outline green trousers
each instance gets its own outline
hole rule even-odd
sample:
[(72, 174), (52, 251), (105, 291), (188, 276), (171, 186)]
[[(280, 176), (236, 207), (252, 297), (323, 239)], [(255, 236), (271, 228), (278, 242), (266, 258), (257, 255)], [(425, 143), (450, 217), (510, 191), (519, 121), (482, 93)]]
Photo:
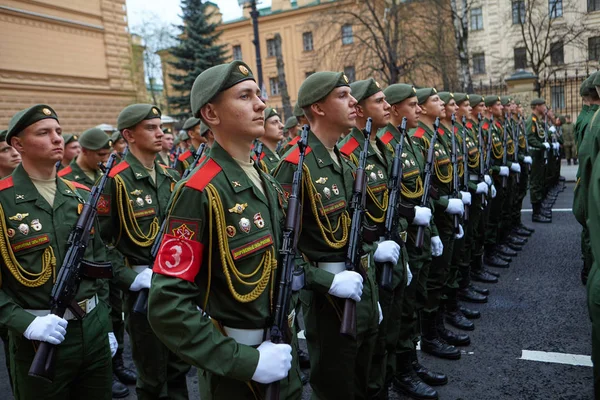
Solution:
[(128, 293), (125, 297), (127, 330), (131, 340), (132, 357), (138, 372), (138, 378), (136, 384), (136, 391), (138, 399), (144, 400), (155, 399), (166, 396), (170, 399), (188, 399), (186, 375), (191, 367), (184, 362), (167, 348), (157, 337), (150, 327), (146, 314), (133, 313), (133, 305), (137, 296)]
[(600, 397), (600, 273), (598, 273), (598, 267), (596, 263), (593, 264), (589, 275), (587, 284), (588, 302), (588, 309), (592, 324), (592, 355), (594, 382), (595, 399)]
[(108, 307), (101, 301), (96, 308), (81, 320), (69, 320), (65, 340), (57, 347), (55, 363), (55, 376), (52, 383), (29, 376), (28, 372), (35, 354), (33, 343), (20, 334), (9, 331), (11, 369), (15, 399), (20, 400), (30, 399), (35, 400), (62, 400), (66, 399), (105, 400), (111, 400), (112, 371), (111, 358), (108, 336), (110, 324)]
[(584, 273), (589, 274), (591, 268), (594, 263), (594, 259), (592, 250), (591, 246), (589, 229), (585, 225), (582, 230), (581, 237), (581, 245), (582, 257), (584, 264)]
[(10, 365), (10, 354), (9, 337), (9, 333), (7, 328), (5, 327), (0, 327), (0, 337), (2, 340), (4, 349), (5, 361), (7, 371), (11, 388), (13, 383), (11, 374)]
[(500, 177), (496, 176), (494, 180), (494, 185), (496, 189), (497, 193), (496, 197), (488, 200), (490, 202), (486, 228), (485, 229), (485, 249), (488, 250), (499, 244), (501, 239), (502, 241), (501, 230), (502, 211), (503, 212), (506, 194), (506, 190), (502, 189), (502, 186)]
[[(472, 194), (472, 203), (469, 209), (469, 220), (463, 225), (464, 235), (463, 239), (454, 241), (456, 260), (453, 256), (453, 261), (458, 267), (457, 283), (459, 288), (464, 288), (468, 287), (471, 281), (470, 274), (473, 263), (473, 259), (477, 257), (481, 258), (483, 251), (482, 242), (477, 240), (479, 233), (482, 214), (482, 210), (481, 195)], [(481, 249), (477, 247), (478, 242)], [(459, 249), (458, 254), (456, 249)]]
[(113, 283), (109, 282), (109, 301), (111, 309), (110, 312), (110, 316), (113, 328), (114, 333), (118, 343), (118, 349), (122, 351), (124, 348), (124, 336), (125, 326), (123, 318), (123, 304), (122, 291)]
[(513, 226), (518, 226), (522, 225), (521, 216), (521, 212), (523, 204), (523, 201), (526, 196), (529, 185), (529, 164), (520, 163), (521, 171), (518, 184), (515, 180), (516, 187), (516, 191), (512, 207), (512, 211), (511, 218)]
[(434, 214), (434, 220), (444, 247), (442, 255), (438, 257), (433, 256), (427, 282), (427, 300), (423, 311), (427, 313), (436, 313), (447, 289), (452, 287), (457, 288), (456, 282), (457, 268), (452, 268), (451, 261), (453, 252), (454, 238), (454, 234), (453, 216), (442, 211), (436, 211)]
[(513, 215), (515, 200), (517, 196), (517, 186), (515, 174), (511, 174), (508, 178), (507, 182), (507, 186), (504, 191), (505, 196), (504, 201), (502, 208), (501, 219), (499, 224), (500, 230), (499, 235), (500, 241), (504, 241), (510, 233), (514, 227)]
[(534, 204), (541, 203), (545, 196), (545, 171), (546, 167), (544, 159), (544, 150), (531, 150), (532, 162), (530, 180), (530, 195), (531, 203)]

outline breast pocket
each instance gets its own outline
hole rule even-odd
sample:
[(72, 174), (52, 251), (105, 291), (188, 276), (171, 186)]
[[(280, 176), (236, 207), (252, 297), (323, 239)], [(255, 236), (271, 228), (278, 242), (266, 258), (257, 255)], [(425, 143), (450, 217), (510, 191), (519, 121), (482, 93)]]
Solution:
[(265, 213), (258, 212), (254, 213), (246, 213), (237, 217), (232, 216), (228, 218), (226, 231), (230, 255), (235, 262), (253, 257), (259, 257), (274, 245), (274, 239), (272, 233), (270, 221), (264, 219)]

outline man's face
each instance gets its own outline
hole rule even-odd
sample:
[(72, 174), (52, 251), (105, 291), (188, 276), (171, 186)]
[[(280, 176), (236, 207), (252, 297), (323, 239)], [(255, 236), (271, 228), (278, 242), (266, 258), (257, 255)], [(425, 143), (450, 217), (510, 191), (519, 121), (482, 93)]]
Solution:
[(98, 169), (98, 164), (100, 163), (105, 164), (108, 159), (110, 155), (111, 151), (110, 149), (102, 149), (98, 150), (82, 149), (82, 153), (86, 159), (86, 163), (90, 169)]
[(140, 122), (132, 128), (123, 130), (123, 135), (127, 140), (130, 145), (134, 146), (141, 151), (145, 153), (157, 153), (161, 151), (162, 147), (162, 138), (164, 135), (161, 126), (161, 118), (153, 118), (146, 120)]
[(445, 118), (446, 114), (444, 102), (440, 99), (439, 95), (435, 94), (435, 95), (429, 97), (426, 102), (422, 105), (423, 113), (430, 116), (430, 117), (435, 119), (437, 116), (441, 119)]
[(170, 134), (164, 134), (162, 140), (162, 151), (169, 152), (170, 152), (173, 147), (174, 140), (173, 135), (169, 133)]
[(265, 134), (263, 138), (268, 141), (275, 142), (280, 141), (283, 137), (283, 130), (284, 126), (279, 116), (275, 115), (265, 121)]
[(387, 125), (390, 119), (390, 111), (391, 107), (385, 99), (385, 94), (381, 91), (364, 100), (356, 107), (358, 112), (361, 117), (370, 117), (374, 120), (372, 121), (374, 129), (378, 129)]
[(467, 118), (469, 118), (473, 109), (470, 104), (471, 103), (467, 100), (461, 102), (458, 106), (458, 116), (462, 119), (463, 116)]
[(448, 103), (445, 104), (445, 116), (449, 119), (452, 115), (457, 113), (459, 108), (454, 99), (455, 98), (450, 98), (448, 102)]
[(21, 161), (21, 157), (17, 150), (4, 141), (3, 140), (0, 144), (0, 172), (7, 175), (15, 169)]
[(494, 104), (492, 105), (490, 109), (492, 114), (495, 118), (501, 118), (503, 115), (503, 110), (504, 108), (499, 100)]
[(518, 105), (516, 111), (517, 109), (517, 114), (523, 115), (523, 107), (520, 105)]
[(201, 144), (207, 142), (206, 138), (202, 136), (201, 137), (200, 131), (201, 133), (201, 125), (199, 124), (190, 130), (188, 130), (188, 136)]
[(19, 135), (11, 139), (11, 143), (21, 155), (22, 159), (31, 162), (42, 162), (55, 163), (62, 160), (64, 155), (64, 140), (62, 136), (62, 130), (58, 122), (54, 119), (44, 119), (33, 124), (24, 129)]
[(331, 123), (339, 128), (340, 132), (344, 132), (355, 126), (357, 114), (355, 108), (357, 103), (356, 99), (352, 96), (350, 87), (346, 86), (342, 86), (334, 89), (320, 104), (320, 107), (325, 114), (325, 118)]
[(395, 112), (395, 118), (398, 117), (397, 122), (395, 119), (395, 123), (400, 124), (403, 117), (406, 117), (407, 121), (407, 129), (409, 129), (417, 127), (420, 116), (422, 112), (421, 108), (418, 104), (418, 100), (416, 96), (409, 98), (404, 100), (392, 106)]
[(73, 159), (78, 156), (81, 152), (81, 147), (78, 141), (74, 140), (64, 146), (64, 159), (70, 162)]
[(471, 113), (474, 119), (477, 119), (478, 114), (481, 114), (483, 118), (484, 113), (487, 112), (487, 108), (484, 101), (482, 101), (476, 105), (473, 109), (472, 113)]
[(300, 130), (300, 125), (297, 125), (292, 127), (288, 129), (289, 135), (292, 139), (293, 138), (297, 136)]
[(122, 138), (120, 138), (114, 143), (113, 144), (113, 150), (117, 152), (118, 153), (122, 154), (127, 146), (127, 142)]

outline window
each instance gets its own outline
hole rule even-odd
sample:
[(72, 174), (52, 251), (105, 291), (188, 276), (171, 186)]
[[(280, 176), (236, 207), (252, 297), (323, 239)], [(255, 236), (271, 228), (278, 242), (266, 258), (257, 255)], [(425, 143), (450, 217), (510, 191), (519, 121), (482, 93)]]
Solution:
[(512, 3), (512, 23), (515, 24), (521, 24), (525, 22), (526, 9), (524, 0), (513, 0)]
[(514, 48), (514, 65), (515, 69), (523, 69), (527, 68), (527, 55), (526, 48), (522, 47), (518, 48)]
[(485, 58), (484, 53), (481, 53), (477, 54), (473, 54), (472, 58), (473, 66), (473, 74), (485, 74)]
[(240, 45), (236, 45), (232, 47), (233, 59), (236, 60), (242, 60), (242, 50)]
[(600, 61), (600, 36), (596, 36), (598, 37), (592, 37), (588, 39), (588, 59), (591, 61)]
[(563, 5), (562, 0), (548, 0), (549, 15), (551, 19), (555, 18), (562, 17), (563, 13)]
[(312, 32), (304, 32), (303, 35), (303, 47), (304, 51), (313, 51), (313, 37)]
[(344, 69), (344, 73), (350, 82), (354, 82), (356, 80), (355, 73), (355, 67), (353, 66), (345, 66)]
[(267, 42), (267, 57), (275, 57), (276, 55), (276, 44), (275, 39), (268, 39)]
[(554, 42), (556, 43), (552, 43), (550, 47), (550, 51), (551, 65), (559, 65), (564, 64), (564, 47), (562, 42)]
[(308, 71), (306, 72), (305, 73), (305, 78), (307, 78), (311, 75), (315, 73), (315, 71)]
[(477, 7), (479, 8), (475, 8), (471, 9), (470, 14), (470, 29), (474, 31), (477, 30), (482, 30), (483, 28), (483, 22), (482, 7)]
[(588, 0), (588, 12), (600, 11), (600, 0)]
[(557, 109), (564, 109), (565, 107), (565, 102), (564, 85), (556, 85), (551, 87), (552, 108)]
[(269, 78), (270, 91), (270, 95), (273, 96), (281, 95), (280, 94), (279, 83), (279, 79), (277, 78)]
[(352, 25), (348, 24), (342, 26), (342, 44), (345, 45), (352, 44), (353, 42), (353, 38)]

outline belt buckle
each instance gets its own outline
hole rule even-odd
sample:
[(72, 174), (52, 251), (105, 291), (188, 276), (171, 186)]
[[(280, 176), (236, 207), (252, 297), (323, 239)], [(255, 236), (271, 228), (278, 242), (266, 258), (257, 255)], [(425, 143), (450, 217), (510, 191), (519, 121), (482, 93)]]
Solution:
[(87, 307), (88, 299), (87, 299), (77, 303), (84, 312), (85, 313), (87, 313)]
[(361, 265), (363, 269), (365, 272), (369, 270), (370, 262), (370, 253), (364, 254), (366, 255), (361, 256)]
[(407, 231), (404, 231), (400, 233), (400, 237), (403, 242), (406, 243), (407, 239)]

